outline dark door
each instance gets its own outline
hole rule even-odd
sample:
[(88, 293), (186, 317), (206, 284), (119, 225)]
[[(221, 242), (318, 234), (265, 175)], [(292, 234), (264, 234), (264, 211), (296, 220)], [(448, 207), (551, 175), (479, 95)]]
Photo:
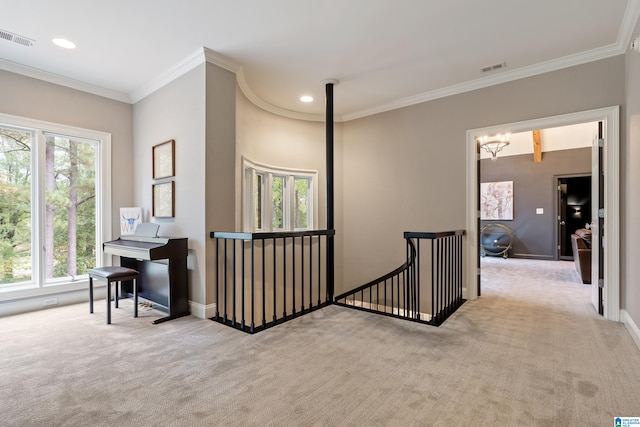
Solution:
[(558, 258), (562, 260), (573, 260), (571, 240), (571, 236), (577, 229), (586, 228), (591, 221), (591, 175), (576, 176), (562, 177), (557, 179), (558, 201)]

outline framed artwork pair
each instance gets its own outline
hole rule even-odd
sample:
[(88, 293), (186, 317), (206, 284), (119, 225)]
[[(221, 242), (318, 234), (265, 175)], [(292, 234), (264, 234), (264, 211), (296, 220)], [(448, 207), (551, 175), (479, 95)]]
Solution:
[(152, 175), (154, 182), (152, 185), (152, 216), (156, 218), (170, 218), (175, 216), (175, 182), (173, 178), (175, 177), (175, 140), (171, 139), (152, 147)]

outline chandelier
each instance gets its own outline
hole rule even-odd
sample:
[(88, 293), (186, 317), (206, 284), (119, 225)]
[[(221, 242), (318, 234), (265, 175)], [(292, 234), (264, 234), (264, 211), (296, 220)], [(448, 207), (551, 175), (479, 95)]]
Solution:
[(499, 134), (491, 137), (487, 136), (480, 137), (478, 140), (479, 146), (491, 155), (491, 159), (494, 163), (497, 159), (497, 153), (501, 151), (505, 147), (510, 144), (509, 137), (511, 136), (508, 134), (503, 135)]

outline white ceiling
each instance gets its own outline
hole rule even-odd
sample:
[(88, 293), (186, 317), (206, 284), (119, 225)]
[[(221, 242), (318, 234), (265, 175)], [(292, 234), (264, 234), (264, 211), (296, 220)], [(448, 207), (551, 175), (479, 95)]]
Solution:
[[(632, 28), (640, 14), (640, 0), (225, 0), (29, 0), (17, 1), (1, 0), (0, 28), (36, 41), (31, 48), (0, 39), (0, 68), (74, 87), (126, 102), (136, 102), (203, 59), (205, 52), (229, 62), (227, 67), (237, 72), (240, 86), (251, 100), (272, 111), (293, 117), (322, 120), (324, 112), (324, 79), (338, 79), (334, 91), (336, 120), (347, 120), (415, 103), (624, 53), (630, 44)], [(72, 52), (54, 46), (50, 39), (56, 36), (68, 37), (78, 45)], [(482, 68), (506, 62), (506, 68), (482, 74)], [(305, 93), (316, 97), (312, 104), (302, 104), (298, 98)]]

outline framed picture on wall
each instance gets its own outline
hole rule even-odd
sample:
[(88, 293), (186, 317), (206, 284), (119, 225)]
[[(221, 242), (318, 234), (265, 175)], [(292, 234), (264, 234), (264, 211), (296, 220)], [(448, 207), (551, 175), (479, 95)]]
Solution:
[(174, 189), (175, 185), (174, 181), (157, 184), (152, 184), (152, 216), (156, 218), (164, 218), (174, 217), (175, 199)]
[(142, 217), (142, 209), (139, 207), (120, 207), (120, 235), (130, 235), (134, 234), (136, 229), (139, 224), (143, 222)]
[(175, 153), (175, 141), (174, 139), (153, 146), (152, 151), (152, 161), (153, 179), (159, 179), (175, 176), (175, 161), (174, 157)]
[(481, 212), (481, 220), (513, 220), (513, 181), (502, 181), (500, 182), (488, 182), (480, 184)]

